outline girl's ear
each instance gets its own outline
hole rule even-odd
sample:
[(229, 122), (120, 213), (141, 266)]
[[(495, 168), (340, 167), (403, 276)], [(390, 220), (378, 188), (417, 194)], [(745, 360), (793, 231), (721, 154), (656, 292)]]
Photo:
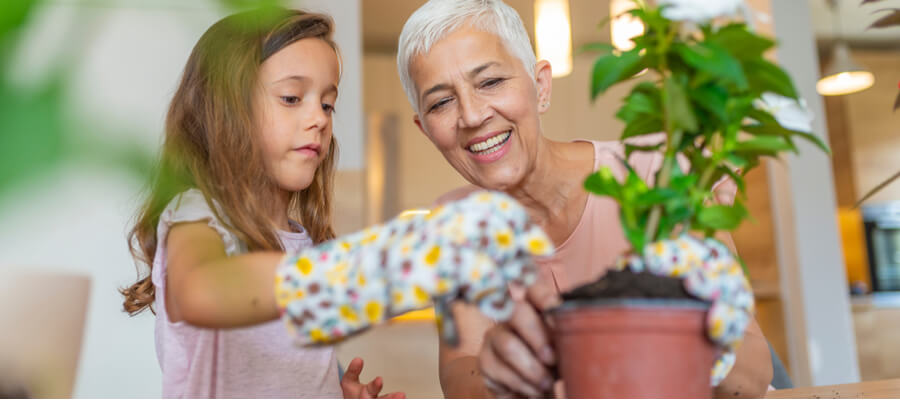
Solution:
[(535, 65), (535, 79), (537, 91), (538, 108), (538, 112), (542, 114), (548, 110), (550, 106), (551, 95), (552, 91), (552, 68), (549, 62), (550, 61), (542, 60)]

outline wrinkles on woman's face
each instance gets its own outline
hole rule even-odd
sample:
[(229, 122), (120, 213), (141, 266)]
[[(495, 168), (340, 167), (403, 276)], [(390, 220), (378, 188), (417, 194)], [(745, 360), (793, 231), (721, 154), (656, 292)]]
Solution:
[(428, 52), (413, 59), (409, 70), (418, 94), (419, 126), (453, 167), (470, 182), (481, 187), (502, 190), (518, 185), (533, 167), (540, 130), (536, 84), (518, 58), (509, 53), (501, 39), (494, 34), (463, 27), (440, 40)]

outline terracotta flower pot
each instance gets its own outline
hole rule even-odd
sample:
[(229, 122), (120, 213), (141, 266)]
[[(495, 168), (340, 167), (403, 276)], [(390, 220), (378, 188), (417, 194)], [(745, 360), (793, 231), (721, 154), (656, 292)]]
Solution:
[(713, 394), (710, 384), (710, 372), (717, 355), (717, 349), (706, 335), (705, 318), (709, 303), (686, 299), (598, 299), (568, 301), (552, 313), (555, 324), (555, 343), (559, 360), (559, 372), (565, 384), (566, 398), (708, 398)]

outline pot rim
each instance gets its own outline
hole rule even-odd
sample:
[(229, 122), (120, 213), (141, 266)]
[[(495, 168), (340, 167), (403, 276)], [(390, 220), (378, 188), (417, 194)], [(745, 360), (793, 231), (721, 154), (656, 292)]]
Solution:
[(589, 299), (569, 300), (564, 302), (559, 306), (548, 311), (552, 314), (565, 312), (583, 308), (629, 308), (640, 309), (665, 308), (683, 310), (708, 310), (711, 306), (710, 302), (695, 299), (651, 298), (598, 298), (594, 299)]

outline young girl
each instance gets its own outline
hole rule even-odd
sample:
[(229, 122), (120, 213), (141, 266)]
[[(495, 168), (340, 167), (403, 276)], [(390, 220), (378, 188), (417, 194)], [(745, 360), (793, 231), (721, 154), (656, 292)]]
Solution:
[(340, 62), (332, 36), (332, 19), (324, 15), (268, 7), (233, 15), (214, 24), (199, 40), (188, 61), (168, 113), (160, 168), (129, 239), (134, 256), (151, 267), (151, 274), (122, 291), (125, 310), (132, 316), (150, 307), (156, 314), (156, 349), (163, 375), (163, 397), (375, 397), (381, 389), (380, 377), (365, 386), (358, 381), (362, 360), (354, 360), (340, 383), (334, 347), (329, 346), (310, 348), (294, 347), (281, 322), (272, 291), (274, 272), (285, 251), (295, 252), (335, 237), (330, 224), (331, 187), (337, 146), (332, 134), (332, 120), (340, 76)]

